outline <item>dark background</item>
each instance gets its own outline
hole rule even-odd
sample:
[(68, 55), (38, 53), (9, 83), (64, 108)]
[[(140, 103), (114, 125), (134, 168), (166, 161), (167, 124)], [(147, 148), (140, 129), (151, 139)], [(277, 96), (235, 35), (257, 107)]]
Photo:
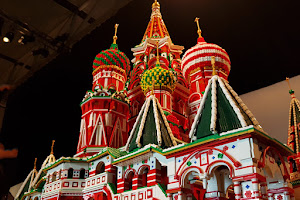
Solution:
[[(75, 45), (70, 52), (62, 55), (50, 63), (12, 93), (9, 99), (3, 127), (0, 137), (0, 142), (4, 143), (7, 148), (19, 148), (18, 158), (10, 161), (4, 160), (0, 161), (9, 167), (6, 180), (1, 182), (6, 186), (13, 185), (23, 181), (33, 167), (34, 157), (38, 158), (37, 163), (38, 169), (50, 152), (51, 140), (55, 140), (54, 154), (57, 159), (62, 156), (70, 156), (75, 155), (79, 133), (81, 111), (79, 105), (86, 91), (92, 87), (92, 63), (96, 54), (110, 46), (114, 32), (114, 24), (119, 22), (118, 41), (119, 48), (131, 59), (133, 58), (131, 48), (140, 43), (150, 18), (152, 0), (134, 0), (118, 11), (116, 15), (104, 23)], [(188, 49), (196, 44), (197, 37), (196, 26), (194, 20), (196, 16), (200, 18), (200, 26), (202, 30), (202, 34), (207, 42), (217, 44), (226, 50), (230, 57), (232, 64), (232, 70), (228, 80), (238, 94), (243, 94), (269, 85), (300, 74), (300, 70), (298, 62), (300, 52), (299, 25), (299, 1), (258, 0), (159, 0), (164, 21), (174, 44), (183, 46)]]

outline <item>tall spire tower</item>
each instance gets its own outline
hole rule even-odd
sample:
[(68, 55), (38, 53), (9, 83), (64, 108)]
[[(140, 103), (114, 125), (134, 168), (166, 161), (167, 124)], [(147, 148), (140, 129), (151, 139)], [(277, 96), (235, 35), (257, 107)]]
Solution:
[(117, 40), (117, 30), (119, 25), (116, 24), (112, 43), (109, 49), (100, 52), (95, 58), (93, 64), (93, 85), (92, 90), (88, 90), (82, 102), (81, 101), (82, 115), (79, 138), (76, 156), (80, 157), (92, 155), (99, 152), (104, 147), (109, 147), (118, 148), (125, 145), (128, 135), (127, 123), (129, 112), (129, 101), (126, 95), (126, 90), (125, 85), (130, 68), (130, 62), (126, 55), (118, 49)]
[(289, 120), (288, 139), (288, 145), (294, 152), (298, 154), (300, 153), (299, 145), (300, 121), (300, 104), (299, 100), (295, 97), (294, 90), (292, 90), (289, 80), (289, 78), (286, 78), (286, 80), (289, 86), (289, 92), (291, 96), (291, 99), (289, 111)]
[[(151, 89), (153, 84), (150, 78), (155, 76), (154, 92), (167, 116), (167, 118), (174, 126), (179, 125), (176, 127), (170, 127), (177, 130), (172, 133), (175, 135), (183, 134), (187, 124), (186, 111), (187, 98), (189, 94), (188, 85), (181, 72), (180, 66), (181, 62), (180, 56), (184, 47), (178, 45), (174, 45), (171, 39), (170, 35), (164, 22), (161, 14), (159, 1), (155, 0), (152, 6), (152, 11), (149, 22), (141, 42), (140, 44), (131, 49), (135, 58), (131, 61), (134, 63), (133, 68), (130, 74), (130, 80), (128, 88), (128, 94), (131, 104), (131, 116), (129, 120), (129, 130), (132, 127), (138, 114), (137, 110), (140, 110), (145, 100), (145, 96), (150, 96)], [(142, 77), (145, 78), (143, 87), (143, 92), (140, 84)], [(183, 128), (179, 129), (179, 127), (185, 127)], [(164, 81), (166, 85), (163, 84)]]

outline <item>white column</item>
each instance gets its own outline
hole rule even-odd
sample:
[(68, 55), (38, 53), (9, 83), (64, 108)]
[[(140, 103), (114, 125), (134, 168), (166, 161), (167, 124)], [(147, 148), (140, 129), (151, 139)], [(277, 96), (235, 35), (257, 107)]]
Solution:
[(264, 182), (260, 184), (261, 188), (261, 192), (262, 196), (263, 199), (267, 199), (267, 183)]
[(287, 190), (285, 193), (284, 191), (285, 199), (286, 200), (291, 200), (290, 195), (290, 194)]
[(179, 191), (178, 194), (178, 200), (183, 200), (182, 195), (182, 191)]
[(241, 191), (241, 185), (239, 181), (234, 181), (234, 187), (235, 199), (237, 200), (241, 199), (242, 196)]
[(172, 196), (174, 196), (170, 193), (167, 194), (169, 195), (167, 195), (169, 200), (172, 200)]
[(257, 178), (253, 178), (252, 180), (251, 178), (252, 184), (252, 185), (254, 196), (255, 198), (259, 198), (259, 182)]

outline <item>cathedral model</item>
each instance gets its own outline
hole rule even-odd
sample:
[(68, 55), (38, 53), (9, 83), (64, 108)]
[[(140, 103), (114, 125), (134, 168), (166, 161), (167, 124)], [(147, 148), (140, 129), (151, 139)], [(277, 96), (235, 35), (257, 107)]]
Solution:
[(262, 128), (251, 112), (228, 83), (227, 79), (231, 69), (230, 59), (225, 50), (215, 44), (207, 43), (202, 36), (197, 17), (198, 33), (199, 37), (195, 46), (189, 49), (181, 56), (184, 47), (173, 43), (162, 18), (159, 2), (153, 2), (151, 18), (141, 42), (132, 49), (133, 54), (132, 67), (126, 55), (120, 51), (116, 42), (118, 25), (115, 26), (115, 33), (111, 47), (99, 53), (93, 63), (93, 88), (87, 91), (81, 103), (82, 115), (77, 151), (73, 157), (62, 157), (56, 160), (53, 151), (53, 144), (51, 152), (42, 165), (39, 171), (34, 167), (25, 180), (16, 197), (17, 200), (155, 200), (204, 200), (242, 199), (294, 200), (297, 196), (294, 189), (300, 185), (299, 142), (300, 120), (299, 103), (291, 89), (292, 99), (291, 103), (288, 147), (269, 136)]

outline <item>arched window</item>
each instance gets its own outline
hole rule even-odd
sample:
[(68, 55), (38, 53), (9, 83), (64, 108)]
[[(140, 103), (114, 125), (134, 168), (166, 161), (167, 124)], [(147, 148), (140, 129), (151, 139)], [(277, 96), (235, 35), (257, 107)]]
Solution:
[(148, 178), (147, 180), (148, 172), (149, 172), (148, 167), (145, 167), (143, 171), (141, 172), (140, 176), (141, 180), (141, 184), (139, 184), (139, 187), (143, 187), (147, 186), (147, 182)]
[(126, 186), (125, 184), (125, 190), (131, 190), (132, 188), (132, 180), (134, 176), (134, 172), (132, 171), (131, 170), (128, 174), (126, 179), (125, 182)]
[(71, 169), (68, 169), (68, 177), (66, 178), (73, 178), (73, 172), (74, 172), (73, 168), (69, 168)]
[(105, 164), (103, 162), (99, 162), (96, 167), (96, 174), (99, 174), (105, 172)]
[(85, 169), (81, 169), (80, 172), (79, 179), (84, 179), (85, 177)]
[(56, 181), (57, 172), (54, 172), (52, 175), (52, 182)]

